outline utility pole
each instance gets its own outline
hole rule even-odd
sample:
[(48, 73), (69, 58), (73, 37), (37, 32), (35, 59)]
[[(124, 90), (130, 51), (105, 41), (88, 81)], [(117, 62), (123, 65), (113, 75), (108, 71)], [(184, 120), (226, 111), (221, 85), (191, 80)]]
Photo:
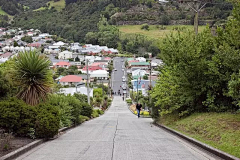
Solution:
[(188, 6), (195, 12), (194, 23), (194, 30), (197, 35), (198, 33), (198, 23), (199, 25), (198, 21), (199, 13), (204, 6), (210, 1), (212, 0), (178, 0), (178, 2), (182, 4), (183, 3), (187, 3)]
[(88, 63), (88, 59), (86, 60), (87, 74), (87, 90), (88, 102), (89, 106), (90, 105), (90, 101), (89, 88), (89, 72)]

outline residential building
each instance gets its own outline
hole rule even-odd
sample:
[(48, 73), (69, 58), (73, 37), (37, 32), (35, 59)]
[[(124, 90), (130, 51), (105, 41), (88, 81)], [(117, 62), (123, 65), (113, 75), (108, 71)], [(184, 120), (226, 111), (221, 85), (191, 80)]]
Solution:
[[(88, 69), (89, 73), (94, 72), (92, 71), (102, 70), (104, 69), (98, 66), (88, 66)], [(83, 73), (87, 73), (87, 67), (86, 66), (80, 71)]]
[(69, 59), (73, 57), (73, 53), (69, 51), (66, 50), (66, 51), (61, 52), (58, 54), (58, 58), (61, 59)]
[(60, 82), (61, 85), (72, 85), (76, 86), (80, 83), (82, 82), (82, 78), (80, 76), (72, 75), (69, 75), (62, 77), (59, 82)]
[(60, 68), (60, 67), (68, 69), (70, 67), (70, 63), (68, 62), (62, 61), (57, 63), (53, 66), (56, 68)]
[(108, 79), (109, 77), (109, 73), (105, 70), (94, 70), (96, 71), (92, 71), (90, 74), (90, 78), (93, 78), (96, 79), (94, 78), (99, 79)]

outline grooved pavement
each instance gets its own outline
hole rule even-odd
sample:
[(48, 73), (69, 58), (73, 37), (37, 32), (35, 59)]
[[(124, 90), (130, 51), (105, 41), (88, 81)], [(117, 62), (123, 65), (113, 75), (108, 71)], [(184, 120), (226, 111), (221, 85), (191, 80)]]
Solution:
[(123, 102), (121, 97), (115, 97), (109, 110), (102, 116), (84, 123), (81, 125), (71, 130), (54, 140), (46, 142), (17, 158), (19, 160), (196, 160), (212, 159), (207, 156), (207, 155), (190, 145), (187, 145), (179, 139), (175, 137), (163, 130), (150, 124), (153, 121), (149, 118), (138, 118), (129, 111), (125, 102)]

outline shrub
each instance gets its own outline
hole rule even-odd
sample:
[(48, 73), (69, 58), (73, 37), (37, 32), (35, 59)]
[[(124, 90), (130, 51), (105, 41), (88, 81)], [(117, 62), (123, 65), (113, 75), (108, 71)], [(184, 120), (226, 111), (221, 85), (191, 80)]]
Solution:
[(89, 117), (80, 115), (79, 118), (79, 124), (83, 123), (84, 122), (89, 120), (90, 118)]
[(35, 123), (36, 112), (36, 108), (28, 105), (21, 100), (19, 100), (15, 98), (11, 98), (11, 99), (3, 101), (0, 102), (0, 119), (1, 119), (0, 123), (0, 127), (5, 129), (8, 132), (12, 132), (20, 136), (27, 136), (27, 134), (30, 129), (34, 127)]
[(93, 118), (98, 117), (99, 117), (99, 114), (97, 110), (93, 110), (92, 116)]
[(60, 119), (60, 123), (61, 127), (68, 127), (72, 125), (73, 123), (74, 116), (72, 116), (72, 112), (75, 112), (72, 110), (74, 110), (72, 105), (70, 103), (71, 99), (72, 100), (70, 96), (66, 96), (61, 94), (58, 95), (56, 94), (49, 96), (49, 99), (48, 103), (53, 106), (55, 106), (59, 109)]
[(60, 120), (59, 109), (56, 107), (49, 104), (40, 104), (38, 107), (38, 114), (36, 118), (36, 137), (41, 138), (51, 138), (58, 133), (58, 131), (60, 127)]
[(130, 99), (126, 99), (126, 101), (128, 104), (132, 104), (132, 100)]
[(149, 25), (147, 24), (143, 24), (141, 27), (142, 30), (146, 30), (149, 31)]
[(104, 113), (104, 111), (99, 109), (97, 111), (99, 115), (105, 114)]
[(93, 108), (87, 103), (83, 103), (82, 106), (81, 115), (86, 116), (90, 118), (93, 112)]

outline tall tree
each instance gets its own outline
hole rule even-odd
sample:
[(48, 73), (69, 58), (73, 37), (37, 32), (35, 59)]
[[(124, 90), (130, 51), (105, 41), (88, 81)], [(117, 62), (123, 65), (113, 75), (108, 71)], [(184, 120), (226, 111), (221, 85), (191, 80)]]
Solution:
[(49, 69), (50, 63), (49, 59), (44, 55), (42, 55), (36, 51), (30, 51), (28, 52), (23, 52), (18, 54), (15, 59), (15, 63), (13, 66), (14, 71), (12, 75), (12, 77), (14, 81), (18, 87), (18, 92), (17, 97), (23, 100), (28, 104), (32, 105), (36, 105), (41, 102), (41, 101), (46, 99), (48, 93), (51, 92), (51, 88), (53, 83), (51, 72)]

